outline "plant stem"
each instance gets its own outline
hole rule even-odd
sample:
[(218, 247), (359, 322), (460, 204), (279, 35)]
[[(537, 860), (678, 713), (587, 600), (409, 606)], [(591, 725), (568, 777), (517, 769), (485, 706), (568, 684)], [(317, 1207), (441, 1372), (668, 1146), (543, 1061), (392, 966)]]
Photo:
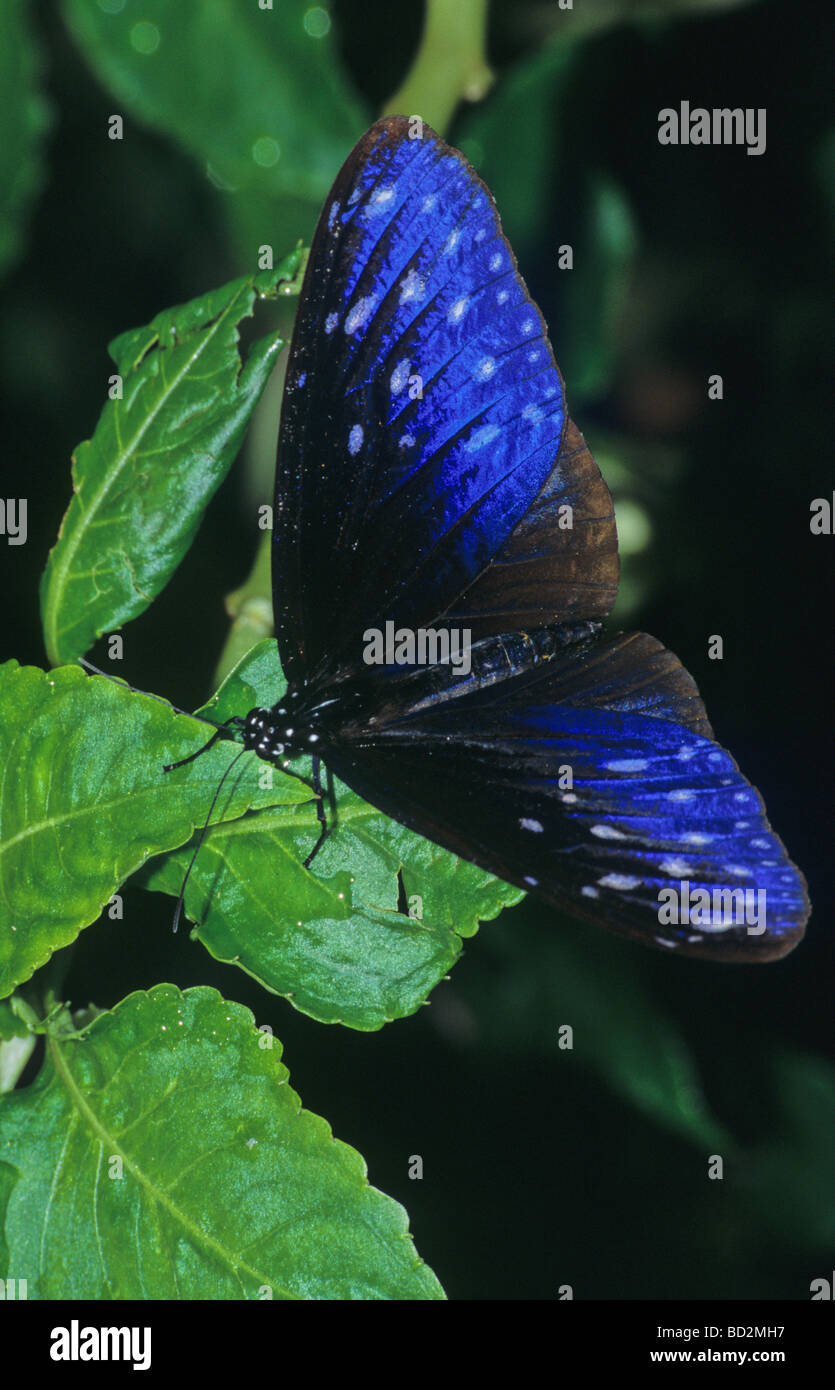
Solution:
[(461, 100), (477, 102), (486, 95), (495, 79), (486, 58), (488, 0), (427, 0), (424, 29), (415, 59), (402, 85), (385, 104), (382, 114), (420, 115), (441, 134), (446, 131)]
[(265, 532), (260, 540), (252, 570), (242, 586), (226, 596), (225, 605), (232, 622), (228, 636), (221, 653), (215, 673), (214, 681), (216, 689), (235, 666), (257, 642), (273, 634), (270, 567), (271, 559), (271, 532)]

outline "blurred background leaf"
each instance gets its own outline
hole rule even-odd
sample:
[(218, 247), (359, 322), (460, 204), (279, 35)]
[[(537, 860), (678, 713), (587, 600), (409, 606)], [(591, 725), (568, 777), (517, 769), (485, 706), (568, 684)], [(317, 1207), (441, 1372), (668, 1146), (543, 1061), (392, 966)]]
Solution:
[(0, 273), (4, 272), (21, 250), (26, 215), (43, 179), (43, 140), (50, 123), (50, 107), (42, 92), (42, 60), (31, 22), (29, 0), (8, 0), (3, 13), (3, 40), (0, 46), (0, 90), (4, 94), (0, 112)]
[[(686, 1137), (706, 1150), (720, 1146), (726, 1151), (735, 1143), (727, 1131), (709, 1112), (689, 1048), (658, 1000), (651, 997), (642, 978), (640, 955), (613, 945), (596, 930), (580, 933), (562, 930), (556, 913), (551, 922), (534, 924), (522, 934), (505, 917), (483, 937), (462, 987), (454, 977), (440, 999), (442, 1015), (452, 1009), (452, 1034), (456, 1034), (455, 1017), (462, 1009), (468, 1022), (463, 1035), (472, 1046), (551, 1057), (595, 1071), (609, 1086), (658, 1123)], [(571, 1028), (570, 1046), (560, 1042), (560, 1029)]]
[(229, 0), (202, 0), (198, 6), (174, 4), (169, 0), (108, 0), (94, 5), (85, 0), (63, 0), (67, 23), (85, 58), (122, 111), (168, 136), (195, 158), (227, 203), (227, 211), (253, 267), (258, 246), (266, 243), (284, 252), (317, 215), (337, 169), (371, 118), (336, 57), (329, 9), (299, 0), (282, 0), (270, 9)]

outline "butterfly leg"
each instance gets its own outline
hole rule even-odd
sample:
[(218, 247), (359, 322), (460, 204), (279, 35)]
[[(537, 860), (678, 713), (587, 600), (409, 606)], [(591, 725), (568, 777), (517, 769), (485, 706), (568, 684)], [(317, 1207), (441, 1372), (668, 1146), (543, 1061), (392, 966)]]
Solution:
[(215, 732), (205, 745), (187, 757), (174, 763), (163, 766), (163, 771), (168, 772), (186, 765), (210, 749), (218, 740), (222, 738), (225, 731), (230, 725), (241, 725), (245, 722), (238, 716), (232, 716), (217, 728)]
[[(313, 848), (304, 861), (304, 867), (308, 869), (334, 825), (329, 825), (325, 808), (323, 790), (320, 773), (321, 767), (321, 761), (319, 757), (314, 755), (312, 759), (312, 780), (313, 790), (316, 797), (316, 812), (320, 827), (319, 836)], [(334, 805), (333, 791), (330, 775), (328, 771), (328, 795), (332, 810)]]

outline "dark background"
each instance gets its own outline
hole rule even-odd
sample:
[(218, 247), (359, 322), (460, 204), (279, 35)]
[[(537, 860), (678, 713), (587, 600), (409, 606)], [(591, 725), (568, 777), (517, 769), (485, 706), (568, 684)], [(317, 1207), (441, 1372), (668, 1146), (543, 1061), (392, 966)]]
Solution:
[[(81, 934), (65, 986), (74, 1005), (110, 1005), (132, 990), (165, 981), (212, 984), (274, 1026), (301, 1098), (365, 1155), (373, 1182), (406, 1204), (417, 1246), (453, 1298), (550, 1298), (567, 1282), (579, 1298), (808, 1298), (810, 1280), (831, 1270), (833, 1093), (831, 1054), (832, 898), (830, 590), (832, 538), (809, 533), (810, 501), (833, 495), (825, 322), (835, 143), (827, 101), (827, 5), (776, 0), (678, 17), (679, 6), (601, 6), (607, 20), (565, 39), (567, 58), (550, 69), (541, 56), (564, 19), (554, 5), (498, 4), (492, 14), (489, 52), (498, 80), (481, 111), (463, 113), (450, 129), (492, 187), (527, 280), (549, 323), (570, 406), (609, 478), (617, 504), (639, 508), (652, 529), (648, 544), (626, 559), (622, 623), (652, 632), (679, 655), (698, 681), (717, 735), (764, 795), (772, 823), (807, 876), (814, 910), (806, 941), (784, 963), (725, 968), (642, 951), (527, 902), (482, 929), (428, 1008), (371, 1036), (316, 1024), (170, 930), (170, 900), (126, 886), (124, 923), (101, 922)], [(137, 119), (117, 153), (100, 135), (116, 105), (50, 4), (33, 8), (51, 114), (42, 185), (2, 292), (3, 495), (29, 496), (29, 542), (0, 549), (4, 593), (2, 657), (43, 665), (37, 583), (70, 495), (69, 454), (93, 429), (104, 398), (108, 340), (126, 328), (249, 269), (236, 225), (197, 159)], [(210, 506), (197, 542), (161, 598), (126, 631), (125, 678), (190, 708), (205, 699), (228, 625), (222, 599), (246, 577), (255, 542), (251, 491), (270, 492), (252, 461), (235, 468)], [(613, 997), (624, 1002), (608, 1038), (613, 1065), (629, 1055), (631, 1022), (663, 1052), (672, 1027), (709, 1111), (737, 1142), (724, 1182), (708, 1182), (706, 1149), (632, 1102), (601, 1065), (590, 1070), (553, 1046), (557, 1025), (571, 1021), (575, 987), (605, 1028)], [(372, 119), (403, 80), (420, 33), (420, 7), (338, 0), (332, 11), (340, 62)], [(740, 148), (670, 149), (657, 144), (657, 111), (688, 98), (693, 105), (767, 107), (767, 153), (753, 158)], [(593, 189), (611, 188), (631, 231), (619, 242), (594, 215)], [(311, 233), (313, 212), (282, 208), (280, 254)], [(581, 266), (570, 286), (556, 267), (556, 247), (570, 240)], [(707, 401), (706, 379), (723, 374), (724, 401)], [(707, 660), (707, 637), (724, 636), (724, 660)], [(424, 1181), (407, 1180), (409, 1155), (423, 1155)]]

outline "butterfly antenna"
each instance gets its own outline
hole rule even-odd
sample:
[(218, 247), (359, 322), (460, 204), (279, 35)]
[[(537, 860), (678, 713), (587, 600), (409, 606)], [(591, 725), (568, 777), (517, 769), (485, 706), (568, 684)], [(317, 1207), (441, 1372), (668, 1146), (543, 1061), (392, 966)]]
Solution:
[(176, 713), (205, 723), (215, 728), (223, 728), (224, 726), (202, 716), (183, 710), (164, 697), (154, 693), (145, 691), (133, 686), (128, 682), (112, 673), (102, 670), (82, 657), (78, 657), (76, 662), (89, 672), (95, 674), (115, 683), (122, 685), (133, 693), (137, 693), (165, 704)]
[[(242, 726), (245, 722), (240, 716), (233, 716), (220, 725), (213, 725), (215, 732), (206, 743), (197, 750), (184, 758), (171, 764), (163, 765), (163, 772), (169, 772), (190, 763), (210, 749), (217, 741), (221, 739), (230, 725)], [(212, 721), (203, 721), (209, 723)]]
[(231, 771), (246, 749), (241, 749), (225, 770), (221, 778), (213, 797), (206, 819), (200, 832), (198, 842), (193, 852), (182, 883), (175, 911), (173, 923), (173, 932), (177, 932), (183, 909), (186, 887), (198, 853), (202, 846), (205, 839), (211, 818), (225, 781)]

